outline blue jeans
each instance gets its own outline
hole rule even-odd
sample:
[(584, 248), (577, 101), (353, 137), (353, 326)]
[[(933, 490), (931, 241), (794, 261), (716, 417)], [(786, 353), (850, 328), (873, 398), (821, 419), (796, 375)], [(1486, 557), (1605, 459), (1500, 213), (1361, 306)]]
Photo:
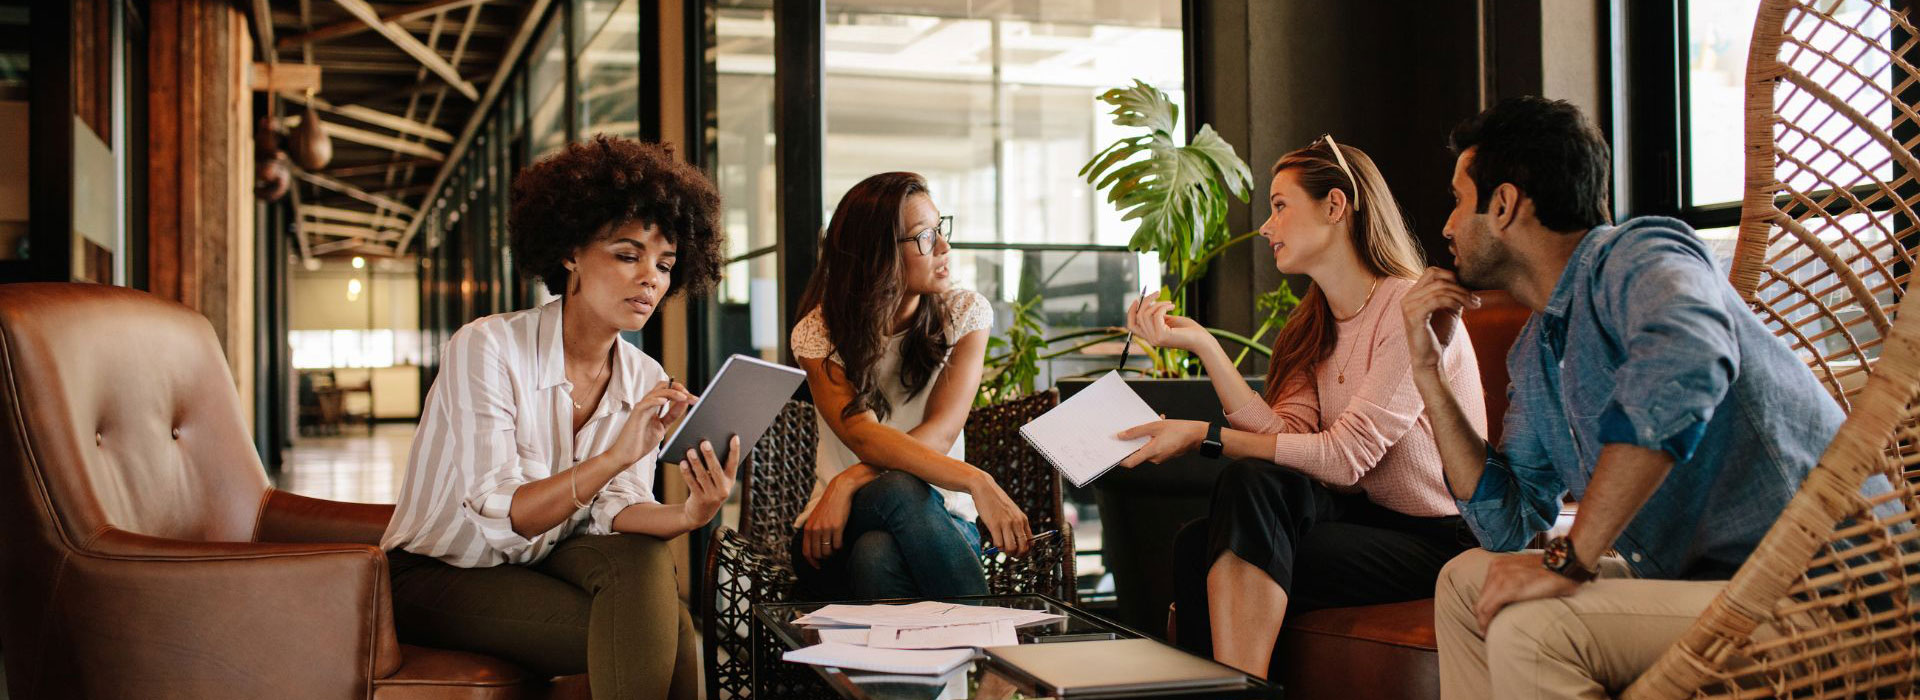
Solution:
[(799, 532), (792, 543), (791, 556), (798, 579), (795, 596), (803, 600), (933, 598), (986, 593), (985, 573), (981, 561), (981, 537), (975, 525), (947, 513), (941, 494), (920, 478), (897, 470), (884, 473), (854, 494), (842, 540), (843, 546), (815, 569), (804, 557)]

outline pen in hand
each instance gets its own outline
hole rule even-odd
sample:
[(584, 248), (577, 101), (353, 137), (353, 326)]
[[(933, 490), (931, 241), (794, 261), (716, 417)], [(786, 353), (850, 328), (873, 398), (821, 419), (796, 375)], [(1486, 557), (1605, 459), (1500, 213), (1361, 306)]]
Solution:
[[(1050, 538), (1059, 534), (1058, 529), (1052, 529), (1035, 534), (1030, 539), (1030, 543), (1037, 543)], [(984, 549), (983, 556), (989, 557), (998, 554), (1002, 551), (998, 546), (990, 545)]]
[[(1129, 328), (1124, 343), (1122, 352), (1119, 363), (1119, 368), (1124, 369), (1126, 365), (1130, 352), (1132, 346), (1134, 334), (1131, 323), (1129, 323)], [(1140, 292), (1140, 299), (1144, 299), (1147, 293), (1147, 289), (1143, 287)]]
[[(657, 419), (665, 419), (672, 404), (671, 400), (662, 404), (657, 415)], [(671, 376), (667, 376), (667, 384), (670, 389), (675, 384), (675, 380)]]

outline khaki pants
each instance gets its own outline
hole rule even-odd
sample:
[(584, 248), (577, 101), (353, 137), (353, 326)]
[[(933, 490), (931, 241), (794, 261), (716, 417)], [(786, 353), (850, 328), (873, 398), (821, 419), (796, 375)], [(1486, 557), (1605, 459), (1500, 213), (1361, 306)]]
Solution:
[(1620, 693), (1659, 657), (1697, 618), (1724, 586), (1724, 581), (1633, 580), (1624, 562), (1614, 557), (1601, 560), (1601, 579), (1584, 585), (1573, 596), (1529, 601), (1507, 606), (1495, 618), (1485, 636), (1480, 633), (1474, 610), (1490, 561), (1502, 555), (1474, 548), (1453, 559), (1441, 571), (1436, 590), (1436, 625), (1442, 693), (1447, 700), (1531, 698), (1605, 698)]

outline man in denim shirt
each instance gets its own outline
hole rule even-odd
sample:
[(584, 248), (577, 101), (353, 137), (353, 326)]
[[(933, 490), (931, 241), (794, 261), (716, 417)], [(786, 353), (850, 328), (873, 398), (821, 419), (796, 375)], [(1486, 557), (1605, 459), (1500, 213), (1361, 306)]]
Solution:
[[(1800, 360), (1747, 309), (1704, 244), (1684, 222), (1652, 216), (1608, 226), (1609, 148), (1575, 107), (1531, 96), (1504, 101), (1455, 129), (1454, 210), (1446, 225), (1460, 272), (1430, 269), (1403, 302), (1415, 375), (1460, 512), (1485, 547), (1457, 557), (1441, 574), (1435, 606), (1443, 694), (1449, 698), (1602, 696), (1620, 692), (1687, 628), (1757, 545), (1839, 427), (1844, 415)], [(1534, 312), (1508, 355), (1511, 403), (1498, 450), (1472, 431), (1438, 371), (1434, 320), (1480, 303), (1467, 289), (1504, 289)], [(1582, 504), (1568, 535), (1550, 540), (1545, 551), (1511, 554), (1551, 527), (1568, 492)]]

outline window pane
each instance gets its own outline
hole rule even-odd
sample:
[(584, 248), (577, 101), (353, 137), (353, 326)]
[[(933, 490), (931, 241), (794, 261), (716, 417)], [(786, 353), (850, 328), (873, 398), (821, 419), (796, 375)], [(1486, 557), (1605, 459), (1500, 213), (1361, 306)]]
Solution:
[(1704, 241), (1716, 260), (1723, 274), (1731, 268), (1733, 255), (1737, 241), (1738, 226), (1696, 230), (1697, 235)]
[[(956, 226), (967, 229), (970, 241), (997, 241), (995, 157), (992, 118), (993, 92), (990, 83), (836, 74), (830, 69), (825, 86), (826, 112), (825, 169), (822, 193), (827, 221), (840, 197), (857, 182), (879, 172), (906, 170), (923, 174), (942, 213), (955, 216)], [(986, 22), (966, 22), (952, 31), (970, 34), (966, 29), (986, 29)], [(829, 56), (833, 55), (834, 32), (828, 29)]]
[(769, 253), (730, 263), (725, 269), (717, 300), (720, 346), (714, 357), (722, 359), (732, 354), (745, 354), (777, 362), (781, 344), (786, 336), (786, 329), (779, 328), (779, 308), (777, 256)]
[(826, 122), (823, 204), (827, 217), (846, 190), (865, 177), (885, 171), (912, 170), (927, 177), (941, 211), (956, 216), (957, 239), (972, 242), (1062, 243), (1124, 245), (1134, 229), (1077, 174), (1081, 166), (1098, 150), (1131, 130), (1111, 125), (1107, 106), (1094, 100), (1103, 91), (1141, 78), (1182, 101), (1183, 57), (1178, 2), (1078, 3), (1065, 10), (1039, 3), (998, 4), (990, 8), (955, 0), (888, 2), (883, 13), (871, 0), (834, 0), (827, 3), (825, 104)]
[(528, 87), (534, 107), (531, 116), (530, 133), (536, 158), (562, 146), (565, 141), (565, 131), (563, 94), (565, 90), (565, 52), (563, 26), (564, 12), (557, 12), (551, 15), (529, 58), (530, 77)]
[(636, 137), (640, 136), (639, 97), (639, 0), (625, 0), (614, 7), (612, 1), (586, 2), (588, 26), (594, 27), (596, 18), (604, 18), (597, 31), (589, 30), (589, 39), (578, 60), (583, 92), (581, 97), (582, 137), (588, 137), (600, 133), (617, 136)]
[[(1759, 0), (1688, 0), (1687, 9), (1689, 69), (1687, 79), (1689, 121), (1691, 206), (1737, 201), (1743, 198), (1745, 159), (1743, 151), (1746, 59)], [(1891, 71), (1885, 51), (1863, 51), (1870, 45), (1862, 37), (1888, 44), (1890, 28), (1886, 13), (1858, 0), (1841, 1), (1836, 17), (1859, 34), (1825, 23), (1809, 33), (1809, 23), (1796, 32), (1808, 44), (1841, 61), (1823, 59), (1819, 53), (1786, 45), (1780, 51), (1791, 66), (1885, 127), (1890, 125), (1894, 107), (1874, 89), (1861, 90), (1863, 76), (1881, 85), (1891, 85)], [(1803, 166), (1784, 166), (1778, 175), (1790, 186), (1805, 191), (1831, 188), (1820, 174), (1835, 173), (1834, 179), (1846, 185), (1857, 184), (1863, 169), (1882, 179), (1891, 178), (1893, 166), (1886, 150), (1829, 107), (1813, 103), (1809, 95), (1796, 91), (1778, 93), (1787, 97), (1775, 108), (1805, 133), (1789, 130), (1775, 135), (1790, 152), (1809, 154)], [(1840, 154), (1850, 154), (1856, 165), (1844, 164)]]
[(634, 10), (636, 5), (635, 0), (582, 0), (577, 6), (581, 14), (584, 31), (583, 36), (592, 37), (601, 32), (608, 22), (617, 19), (615, 13), (626, 14)]
[[(996, 313), (992, 333), (1003, 337), (1012, 325), (1015, 302), (1040, 297), (1039, 311), (1043, 334), (1048, 337), (1077, 330), (1125, 326), (1125, 309), (1139, 291), (1143, 272), (1158, 266), (1151, 259), (1124, 251), (1039, 251), (954, 249), (950, 257), (955, 285), (980, 292), (991, 300)], [(1113, 366), (1122, 347), (1118, 340), (1091, 346), (1041, 362), (1036, 388), (1052, 386), (1055, 380)], [(1065, 351), (1089, 337), (1056, 344), (1042, 352)]]
[(717, 165), (715, 173), (723, 204), (723, 221), (727, 236), (727, 256), (731, 258), (774, 245), (777, 228), (774, 205), (776, 193), (774, 111), (773, 42), (774, 25), (771, 10), (765, 7), (734, 7), (741, 3), (725, 2), (716, 10), (716, 81)]

